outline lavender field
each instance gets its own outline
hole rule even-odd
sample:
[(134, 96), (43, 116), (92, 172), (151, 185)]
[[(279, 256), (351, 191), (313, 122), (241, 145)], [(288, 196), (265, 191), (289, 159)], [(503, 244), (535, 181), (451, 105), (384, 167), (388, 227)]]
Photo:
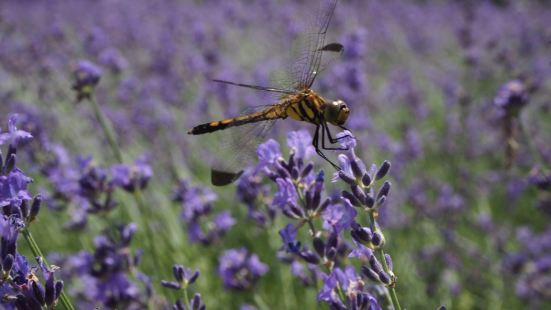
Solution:
[(311, 87), (325, 98), (344, 100), (350, 109), (345, 131), (330, 125), (342, 150), (323, 151), (340, 171), (318, 156), (312, 144), (315, 126), (287, 118), (270, 128), (243, 175), (233, 184), (217, 188), (210, 183), (211, 156), (231, 158), (241, 150), (213, 154), (226, 137), (240, 138), (231, 127), (222, 134), (189, 135), (187, 130), (201, 123), (237, 116), (248, 108), (276, 103), (278, 95), (211, 81), (217, 79), (267, 86), (293, 82), (287, 71), (297, 56), (319, 0), (196, 0), (72, 0), (0, 0), (0, 275), (0, 309), (551, 309), (551, 7), (546, 0), (442, 1), (409, 1), (339, 0), (327, 32), (326, 42), (340, 42), (345, 50), (331, 59)]

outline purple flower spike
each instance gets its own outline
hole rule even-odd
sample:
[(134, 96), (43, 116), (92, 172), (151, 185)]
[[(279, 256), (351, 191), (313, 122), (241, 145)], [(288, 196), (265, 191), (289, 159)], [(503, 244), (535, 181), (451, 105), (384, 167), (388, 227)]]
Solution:
[(262, 263), (256, 254), (249, 254), (245, 248), (240, 249), (232, 249), (225, 251), (219, 259), (219, 266), (218, 271), (224, 283), (225, 288), (233, 290), (246, 290), (252, 288), (255, 284), (268, 270), (268, 266)]
[(512, 80), (502, 85), (498, 92), (498, 93), (494, 100), (494, 104), (497, 108), (501, 109), (504, 115), (514, 116), (518, 114), (522, 108), (528, 104), (529, 98), (527, 88), (524, 83), (519, 80)]
[(284, 244), (284, 249), (288, 252), (294, 253), (298, 253), (300, 250), (300, 244), (301, 243), (296, 240), (297, 232), (295, 226), (292, 224), (287, 224), (283, 230), (282, 228), (279, 232)]
[(133, 192), (137, 189), (144, 189), (146, 186), (149, 180), (153, 175), (152, 168), (142, 160), (138, 160), (132, 165), (119, 164), (111, 167), (111, 171), (113, 178), (113, 182), (115, 186), (118, 186), (129, 192)]
[(215, 225), (216, 229), (220, 231), (222, 233), (229, 231), (231, 227), (232, 227), (236, 224), (236, 220), (231, 216), (230, 212), (226, 211), (223, 211), (215, 216), (213, 220), (213, 224)]
[(288, 145), (297, 160), (300, 159), (304, 160), (308, 158), (315, 153), (315, 149), (312, 145), (312, 137), (308, 131), (304, 130), (297, 131), (293, 131), (289, 133), (287, 137), (288, 141)]
[[(321, 290), (318, 294), (318, 300), (328, 303), (332, 309), (363, 309), (378, 310), (382, 309), (378, 304), (375, 298), (366, 291), (364, 289), (364, 283), (360, 276), (356, 274), (353, 267), (349, 266), (344, 269), (334, 268), (329, 276), (322, 274), (323, 286)], [(340, 299), (344, 296), (344, 300)], [(341, 294), (338, 293), (340, 289)], [(356, 306), (362, 306), (359, 308)]]
[(282, 209), (284, 209), (290, 206), (296, 206), (298, 197), (295, 187), (291, 180), (287, 179), (279, 178), (276, 180), (278, 187), (278, 191), (275, 195), (272, 204)]
[(257, 152), (259, 158), (259, 162), (256, 170), (260, 170), (266, 168), (275, 164), (282, 157), (278, 141), (271, 139), (266, 142), (260, 145), (259, 146)]
[(172, 281), (162, 280), (161, 283), (163, 286), (168, 288), (178, 290), (182, 288), (186, 288), (191, 285), (196, 281), (199, 276), (199, 271), (193, 271), (190, 269), (183, 266), (184, 265), (174, 264), (172, 270), (173, 268), (173, 274), (176, 281)]
[(78, 62), (78, 63), (73, 72), (74, 76), (74, 83), (72, 87), (77, 93), (77, 103), (84, 99), (90, 98), (96, 85), (98, 84), (102, 74), (101, 69), (91, 62), (86, 60), (82, 60)]
[(18, 130), (16, 126), (17, 118), (17, 114), (13, 114), (9, 116), (8, 123), (8, 132), (2, 133), (0, 131), (0, 146), (7, 142), (15, 147), (17, 147), (20, 142), (32, 139), (32, 135), (28, 132), (22, 130)]
[(324, 225), (324, 229), (331, 231), (334, 229), (338, 232), (340, 232), (344, 229), (350, 228), (357, 214), (356, 210), (355, 210), (351, 204), (347, 199), (343, 199), (342, 202), (331, 204), (327, 207), (326, 211), (323, 213)]
[(356, 138), (353, 136), (351, 132), (347, 131), (342, 131), (344, 132), (339, 132), (336, 136), (337, 140), (338, 139), (342, 137), (346, 137), (339, 140), (343, 148), (347, 148), (351, 150), (355, 148), (357, 144)]

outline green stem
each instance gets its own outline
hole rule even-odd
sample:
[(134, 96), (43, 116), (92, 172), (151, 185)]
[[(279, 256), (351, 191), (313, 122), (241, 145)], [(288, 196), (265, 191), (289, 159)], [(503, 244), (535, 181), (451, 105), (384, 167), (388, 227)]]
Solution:
[(313, 237), (316, 237), (317, 232), (316, 231), (315, 226), (313, 224), (311, 219), (308, 219), (307, 222), (309, 226)]
[[(401, 307), (393, 284), (392, 286), (387, 287), (386, 294), (390, 294), (390, 298), (393, 306), (395, 310), (401, 310)], [(374, 251), (379, 255), (379, 259), (383, 266), (384, 271), (389, 275), (393, 274), (388, 265), (385, 258), (385, 254), (383, 249), (384, 248), (380, 247)], [(374, 212), (369, 212), (370, 223), (373, 233), (378, 226), (375, 219)]]
[[(21, 231), (35, 258), (41, 257), (46, 265), (49, 266), (44, 255), (43, 254), (38, 245), (34, 239), (28, 228), (25, 228), (21, 230)], [(67, 295), (65, 294), (64, 290), (62, 290), (60, 296), (60, 301), (63, 306), (66, 310), (75, 310), (75, 309)]]
[(529, 151), (532, 155), (534, 159), (538, 161), (541, 166), (548, 169), (549, 168), (545, 160), (542, 156), (540, 152), (536, 149), (533, 143), (531, 138), (532, 138), (528, 133), (525, 128), (521, 117), (520, 116), (517, 118), (519, 130), (524, 139), (525, 140), (528, 147)]
[[(115, 134), (109, 122), (102, 111), (97, 101), (92, 95), (89, 99), (92, 105), (96, 117), (102, 128), (116, 159), (119, 163), (123, 163), (123, 156), (120, 148), (116, 141)], [(142, 226), (144, 226), (147, 240), (147, 246), (152, 252), (154, 267), (158, 270), (162, 270), (160, 267), (159, 257), (156, 249), (156, 245), (153, 232), (149, 223), (149, 221), (142, 220)], [(145, 201), (140, 190), (136, 189), (134, 192), (134, 198), (138, 206), (139, 211), (142, 216), (142, 219), (151, 219), (150, 214), (148, 214), (149, 209), (145, 202)]]
[(260, 310), (269, 310), (270, 308), (262, 298), (259, 294), (255, 293), (254, 292), (253, 299)]
[(103, 113), (96, 99), (92, 96), (90, 96), (89, 101), (91, 102), (94, 112), (95, 116), (103, 130), (109, 143), (112, 150), (113, 151), (117, 161), (122, 164), (123, 158), (122, 153), (116, 141), (114, 132), (107, 119)]
[(184, 301), (184, 303), (186, 307), (186, 309), (192, 309), (190, 305), (188, 294), (187, 286), (185, 287), (183, 287)]
[[(153, 262), (155, 267), (157, 271), (163, 270), (160, 263), (156, 244), (153, 231), (149, 222), (150, 221), (142, 221), (142, 223), (145, 227), (145, 230), (148, 248), (151, 249), (152, 254), (153, 258)], [(138, 206), (139, 212), (144, 216), (141, 218), (150, 218), (148, 207), (144, 199), (141, 191), (137, 189), (133, 194), (135, 199)]]

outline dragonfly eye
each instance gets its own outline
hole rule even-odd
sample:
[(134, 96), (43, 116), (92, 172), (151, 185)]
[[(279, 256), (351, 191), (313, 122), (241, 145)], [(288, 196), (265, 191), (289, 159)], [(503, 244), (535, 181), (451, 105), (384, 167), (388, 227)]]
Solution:
[(334, 125), (338, 126), (343, 125), (346, 121), (349, 115), (350, 111), (346, 103), (341, 100), (337, 100), (327, 104), (327, 105), (324, 111), (324, 116), (326, 121)]

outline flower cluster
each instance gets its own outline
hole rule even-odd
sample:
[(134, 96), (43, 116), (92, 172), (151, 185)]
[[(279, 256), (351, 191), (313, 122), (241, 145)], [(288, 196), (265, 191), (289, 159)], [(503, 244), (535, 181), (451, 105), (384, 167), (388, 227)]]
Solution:
[[(29, 225), (34, 221), (40, 210), (41, 200), (40, 196), (32, 197), (28, 190), (28, 186), (33, 180), (17, 167), (16, 160), (17, 147), (20, 142), (33, 138), (28, 132), (16, 128), (17, 115), (10, 115), (8, 123), (9, 132), (0, 133), (0, 145), (9, 143), (7, 155), (4, 159), (0, 150), (0, 222), (1, 240), (0, 263), (2, 278), (0, 282), (1, 299), (4, 307), (10, 307), (14, 306), (20, 309), (34, 309), (44, 307), (53, 308), (57, 303), (63, 288), (63, 281), (56, 281), (54, 273), (57, 268), (49, 267), (43, 262), (42, 257), (37, 257), (39, 267), (31, 267), (24, 256), (20, 255), (17, 250), (17, 243), (20, 232), (26, 233), (26, 239), (30, 238), (27, 230)], [(44, 285), (41, 281), (41, 277), (45, 281)]]
[(101, 69), (91, 62), (86, 60), (80, 60), (73, 70), (75, 82), (72, 87), (77, 93), (77, 102), (79, 102), (90, 97), (92, 94), (96, 85), (99, 83), (102, 73)]
[(518, 276), (515, 289), (518, 296), (524, 299), (536, 307), (540, 302), (551, 299), (551, 295), (548, 284), (551, 280), (551, 228), (547, 227), (545, 231), (537, 234), (528, 228), (522, 228), (517, 231), (517, 238), (523, 246), (521, 250), (517, 252), (509, 254), (504, 261), (505, 268), (514, 275)]
[(248, 218), (252, 219), (260, 226), (265, 226), (272, 220), (273, 220), (276, 214), (276, 210), (271, 203), (271, 198), (270, 187), (263, 182), (263, 176), (260, 174), (250, 170), (246, 170), (238, 180), (237, 189), (236, 193), (239, 200), (247, 207), (248, 213)]
[(199, 276), (199, 271), (193, 271), (181, 265), (175, 264), (173, 267), (173, 275), (176, 281), (161, 280), (161, 284), (165, 287), (176, 290), (184, 290), (184, 303), (179, 298), (176, 302), (173, 308), (177, 310), (192, 310), (190, 309), (198, 310), (202, 310), (206, 309), (206, 307), (202, 300), (201, 296), (198, 292), (194, 296), (189, 302), (187, 299), (187, 288), (191, 285), (195, 283)]
[(303, 130), (289, 133), (288, 138), (288, 143), (290, 150), (290, 156), (286, 162), (283, 158), (278, 143), (272, 139), (258, 147), (259, 163), (255, 170), (261, 171), (277, 184), (278, 190), (273, 198), (272, 205), (282, 212), (288, 218), (307, 222), (319, 217), (329, 204), (329, 199), (321, 201), (321, 193), (324, 187), (324, 172), (321, 171), (316, 174), (313, 169), (314, 165), (310, 162), (305, 162), (314, 152), (309, 133)]
[[(277, 191), (274, 195), (272, 205), (294, 223), (287, 224), (280, 232), (286, 254), (281, 254), (280, 259), (291, 265), (291, 270), (304, 284), (309, 285), (321, 279), (324, 285), (318, 296), (318, 300), (326, 302), (334, 309), (379, 309), (380, 307), (365, 283), (365, 278), (393, 289), (396, 281), (390, 256), (382, 252), (385, 237), (376, 222), (377, 212), (385, 203), (390, 192), (391, 182), (384, 182), (375, 193), (374, 184), (383, 179), (390, 169), (390, 163), (386, 161), (378, 169), (373, 165), (368, 173), (363, 162), (355, 155), (356, 140), (348, 131), (337, 135), (346, 153), (338, 156), (342, 169), (335, 173), (333, 181), (343, 180), (351, 189), (342, 191), (342, 195), (328, 196), (325, 191), (323, 170), (315, 174), (312, 162), (307, 163), (309, 155), (314, 151), (311, 145), (311, 137), (306, 131), (290, 132), (288, 139), (290, 153), (289, 160), (284, 160), (275, 141), (269, 141), (259, 147), (259, 165), (255, 168), (277, 184)], [(312, 250), (299, 241), (299, 231), (302, 226), (308, 227), (309, 237), (312, 241)], [(364, 227), (359, 224), (358, 209), (370, 215), (369, 226)], [(352, 258), (359, 259), (363, 264), (359, 274), (348, 261)], [(383, 253), (384, 263), (380, 263), (374, 252)], [(346, 233), (351, 234), (355, 247), (346, 239)], [(319, 221), (323, 229), (318, 231)]]
[[(29, 266), (27, 261), (24, 256), (16, 254), (16, 258), (11, 257), (3, 262), (2, 266), (3, 278), (5, 279), (0, 288), (2, 292), (2, 302), (3, 306), (14, 305), (18, 309), (40, 309), (45, 307), (50, 308), (54, 308), (57, 304), (64, 286), (63, 281), (56, 280), (54, 274), (56, 267), (48, 267), (39, 257), (39, 268)], [(40, 278), (44, 279), (44, 284), (42, 284)]]
[(267, 273), (269, 268), (266, 264), (262, 263), (256, 254), (251, 254), (244, 248), (239, 249), (230, 249), (225, 251), (219, 258), (218, 274), (222, 278), (225, 288), (233, 290), (244, 290), (251, 289), (260, 278)]
[(494, 104), (501, 112), (503, 116), (514, 117), (528, 104), (529, 100), (529, 96), (527, 87), (523, 81), (517, 80), (512, 80), (502, 85), (494, 99)]
[(151, 167), (141, 159), (130, 165), (124, 164), (117, 164), (107, 168), (98, 165), (91, 156), (77, 158), (75, 164), (71, 163), (69, 156), (63, 148), (55, 148), (55, 160), (44, 170), (53, 188), (53, 192), (48, 199), (49, 203), (57, 209), (67, 206), (75, 207), (68, 228), (81, 229), (86, 226), (88, 214), (104, 213), (113, 210), (118, 204), (113, 195), (116, 189), (120, 188), (128, 192), (133, 192), (137, 189), (144, 189), (152, 175)]
[[(194, 187), (190, 185), (188, 181), (182, 180), (173, 192), (173, 200), (182, 205), (182, 211), (181, 215), (182, 219), (187, 226), (188, 236), (191, 242), (207, 245), (218, 242), (231, 228), (235, 224), (235, 220), (227, 210), (213, 215), (213, 204), (216, 199), (216, 195), (210, 190), (206, 188)], [(212, 221), (206, 218), (212, 215)]]
[[(82, 307), (103, 306), (114, 308), (138, 309), (144, 307), (152, 292), (151, 284), (148, 277), (136, 270), (141, 260), (142, 252), (138, 250), (134, 255), (130, 249), (130, 245), (137, 229), (136, 224), (120, 225), (113, 231), (107, 234), (97, 236), (94, 241), (95, 249), (93, 253), (82, 251), (67, 258), (64, 263), (68, 274), (73, 277), (73, 281), (82, 282), (82, 289), (75, 292), (80, 302)], [(145, 291), (141, 290), (134, 277), (144, 283)]]

